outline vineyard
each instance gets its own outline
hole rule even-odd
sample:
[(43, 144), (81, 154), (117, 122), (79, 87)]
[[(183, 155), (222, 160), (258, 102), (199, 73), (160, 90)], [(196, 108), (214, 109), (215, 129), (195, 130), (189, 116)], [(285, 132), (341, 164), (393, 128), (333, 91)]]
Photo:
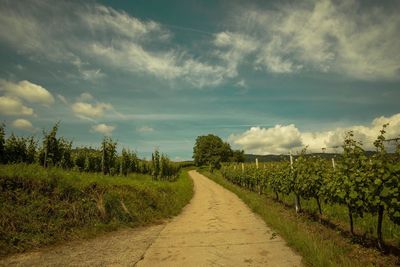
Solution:
[(182, 164), (174, 163), (165, 155), (161, 154), (157, 149), (153, 152), (151, 161), (140, 159), (135, 152), (125, 148), (124, 147), (118, 155), (117, 148), (117, 142), (113, 141), (110, 137), (104, 137), (99, 148), (85, 147), (72, 148), (72, 142), (62, 137), (57, 137), (57, 133), (59, 128), (59, 123), (56, 123), (49, 132), (43, 132), (42, 145), (38, 145), (39, 142), (33, 136), (28, 138), (16, 136), (12, 133), (7, 139), (5, 136), (5, 126), (0, 124), (0, 163), (5, 164), (25, 163), (30, 164), (36, 163), (44, 167), (58, 167), (67, 170), (73, 170), (83, 172), (100, 172), (109, 176), (120, 175), (126, 176), (131, 173), (146, 174), (150, 174), (156, 180), (165, 180), (172, 181), (176, 179)]
[(237, 185), (262, 194), (271, 194), (277, 201), (291, 197), (294, 201), (296, 212), (300, 213), (302, 209), (302, 201), (315, 202), (320, 217), (322, 217), (325, 205), (327, 211), (335, 205), (347, 210), (348, 222), (351, 234), (354, 234), (354, 218), (375, 217), (375, 237), (379, 248), (384, 249), (382, 230), (384, 222), (391, 231), (391, 237), (399, 242), (400, 208), (400, 146), (395, 153), (388, 153), (385, 148), (385, 125), (375, 142), (376, 152), (370, 157), (366, 156), (361, 143), (356, 141), (352, 132), (347, 133), (343, 146), (343, 154), (339, 157), (330, 161), (317, 156), (308, 155), (305, 148), (297, 156), (290, 156), (290, 162), (278, 162), (263, 164), (227, 164), (222, 167), (221, 172), (224, 178)]

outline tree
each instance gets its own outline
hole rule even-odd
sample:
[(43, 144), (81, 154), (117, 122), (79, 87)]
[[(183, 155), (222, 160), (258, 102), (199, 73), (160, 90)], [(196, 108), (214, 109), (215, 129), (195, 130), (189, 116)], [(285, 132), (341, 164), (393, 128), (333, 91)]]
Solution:
[(230, 157), (230, 161), (233, 162), (244, 162), (245, 160), (244, 154), (244, 150), (236, 150), (232, 151), (232, 156)]
[(211, 170), (216, 168), (220, 168), (222, 162), (227, 162), (233, 154), (229, 144), (225, 142), (219, 137), (212, 134), (204, 136), (197, 136), (196, 143), (193, 150), (193, 154), (194, 162), (196, 166), (209, 165)]

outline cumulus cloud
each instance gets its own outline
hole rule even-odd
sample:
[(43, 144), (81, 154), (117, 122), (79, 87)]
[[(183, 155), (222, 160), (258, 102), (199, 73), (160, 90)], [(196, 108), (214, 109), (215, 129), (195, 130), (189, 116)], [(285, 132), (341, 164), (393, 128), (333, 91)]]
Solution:
[(346, 132), (353, 131), (356, 139), (362, 142), (366, 150), (374, 150), (373, 142), (376, 138), (382, 128), (383, 124), (389, 123), (387, 129), (386, 138), (394, 138), (400, 136), (400, 113), (389, 117), (380, 117), (373, 120), (370, 125), (357, 125), (349, 127), (336, 128), (328, 131), (314, 132), (301, 132), (294, 124), (286, 125), (277, 125), (271, 128), (252, 127), (248, 130), (241, 134), (229, 136), (230, 142), (240, 146), (248, 153), (261, 154), (286, 154), (291, 150), (295, 151), (307, 146), (310, 151), (315, 152), (321, 152), (323, 148), (328, 148), (328, 152), (339, 152), (345, 136)]
[(25, 106), (19, 99), (7, 96), (0, 96), (0, 114), (7, 115), (26, 115), (31, 116), (29, 115), (34, 115), (34, 113), (33, 109)]
[[(254, 63), (254, 67), (275, 73), (289, 73), (303, 71), (333, 72), (359, 79), (367, 80), (372, 79), (400, 79), (400, 41), (397, 37), (400, 33), (400, 18), (397, 13), (398, 7), (390, 9), (386, 8), (382, 5), (373, 7), (361, 4), (357, 1), (338, 1), (325, 0), (319, 1), (296, 2), (291, 4), (277, 3), (272, 10), (248, 7), (241, 11), (241, 16), (235, 19), (235, 24), (232, 30), (234, 34), (244, 34), (258, 41), (256, 48)], [(224, 40), (228, 38), (219, 38)]]
[(144, 127), (137, 128), (138, 133), (139, 132), (146, 133), (153, 132), (154, 130), (154, 128), (147, 126), (142, 126)]
[(29, 102), (40, 103), (45, 105), (49, 105), (54, 103), (54, 99), (51, 93), (46, 89), (39, 85), (30, 82), (25, 80), (16, 83), (3, 80), (0, 80), (0, 89), (5, 92), (6, 95), (17, 97)]
[(92, 126), (92, 130), (99, 133), (106, 135), (111, 135), (113, 131), (114, 131), (116, 127), (114, 126), (109, 125), (102, 123), (103, 124), (99, 124)]
[(294, 124), (285, 126), (281, 125), (277, 125), (272, 128), (252, 127), (241, 135), (231, 135), (229, 139), (236, 144), (241, 146), (247, 152), (251, 151), (251, 153), (262, 154), (275, 154), (287, 153), (287, 151), (293, 147), (298, 147), (302, 145), (301, 134)]
[(103, 103), (97, 103), (93, 104), (84, 102), (74, 102), (71, 107), (76, 116), (86, 118), (99, 118), (103, 116), (105, 111), (108, 110), (112, 109), (112, 105), (111, 104)]
[(31, 132), (35, 131), (35, 129), (30, 121), (29, 121), (25, 119), (17, 119), (12, 122), (12, 126), (17, 129), (19, 129)]

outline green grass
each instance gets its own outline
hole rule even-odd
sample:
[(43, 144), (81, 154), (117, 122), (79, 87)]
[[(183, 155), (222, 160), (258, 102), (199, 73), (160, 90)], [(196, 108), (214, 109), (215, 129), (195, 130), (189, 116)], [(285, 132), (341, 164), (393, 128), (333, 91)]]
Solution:
[(11, 253), (24, 251), (29, 249), (70, 239), (91, 237), (98, 234), (125, 226), (133, 227), (157, 222), (161, 220), (178, 214), (181, 210), (191, 199), (193, 192), (192, 180), (188, 176), (187, 171), (182, 171), (176, 182), (154, 181), (147, 175), (132, 174), (127, 177), (115, 176), (111, 177), (93, 173), (83, 173), (63, 170), (55, 168), (45, 169), (36, 165), (15, 164), (17, 165), (0, 165), (0, 255), (3, 256)]
[(310, 220), (307, 216), (301, 215), (297, 215), (292, 208), (288, 208), (269, 197), (252, 192), (237, 186), (224, 179), (218, 171), (211, 173), (203, 169), (199, 169), (199, 171), (214, 181), (238, 195), (255, 213), (259, 214), (264, 221), (287, 241), (288, 245), (295, 249), (302, 255), (304, 263), (309, 266), (376, 266), (395, 266), (398, 259), (392, 255), (384, 256), (374, 248), (365, 248), (351, 242), (349, 238), (343, 237), (339, 231), (328, 228), (317, 221)]
[[(341, 228), (349, 231), (348, 212), (347, 208), (343, 205), (335, 204), (334, 205), (321, 203), (322, 208), (323, 218), (336, 224), (340, 225)], [(376, 233), (377, 217), (367, 213), (362, 217), (354, 217), (354, 225), (356, 233), (364, 236), (370, 239), (376, 239), (377, 235)], [(382, 232), (384, 241), (395, 246), (400, 247), (400, 225), (395, 224), (386, 216), (384, 215)], [(303, 210), (311, 214), (318, 214), (318, 207), (316, 201), (313, 199), (309, 200), (301, 199), (301, 205)], [(292, 205), (294, 201), (294, 194), (289, 195), (280, 195), (280, 200), (288, 205)], [(274, 196), (273, 192), (268, 191), (267, 194)]]

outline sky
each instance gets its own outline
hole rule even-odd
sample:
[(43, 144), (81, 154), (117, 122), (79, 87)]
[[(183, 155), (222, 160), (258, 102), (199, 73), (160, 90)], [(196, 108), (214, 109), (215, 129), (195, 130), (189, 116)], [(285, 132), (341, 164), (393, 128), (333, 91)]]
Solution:
[(373, 149), (372, 143), (384, 123), (389, 123), (386, 136), (391, 139), (400, 135), (400, 1), (386, 1), (325, 0), (319, 1), (198, 1), (194, 0), (176, 1), (93, 1), (1, 0), (0, 8), (0, 120), (6, 124), (7, 134), (13, 133), (24, 136), (35, 135), (39, 140), (43, 132), (60, 120), (59, 134), (73, 141), (74, 146), (88, 145), (98, 147), (105, 134), (118, 141), (119, 146), (136, 150), (142, 157), (148, 157), (155, 147), (175, 160), (191, 159), (196, 136), (210, 133), (218, 135), (236, 149), (244, 149), (246, 153), (265, 154), (283, 154), (308, 146), (310, 151), (320, 152), (322, 147), (334, 147), (341, 144), (346, 131), (353, 130), (366, 149)]

